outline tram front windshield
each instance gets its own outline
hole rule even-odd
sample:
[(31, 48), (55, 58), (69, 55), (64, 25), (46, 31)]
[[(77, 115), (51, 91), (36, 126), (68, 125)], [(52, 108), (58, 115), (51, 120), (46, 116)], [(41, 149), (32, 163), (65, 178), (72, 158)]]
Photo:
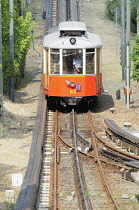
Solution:
[[(84, 68), (84, 73), (87, 74), (94, 74), (95, 72), (95, 49), (88, 49), (84, 50), (85, 57), (83, 60), (83, 49), (63, 49), (60, 54), (60, 52), (59, 49), (51, 49), (50, 52), (50, 74), (83, 74), (83, 66)], [(84, 66), (83, 64), (84, 61)], [(61, 62), (61, 66), (60, 64)]]
[(83, 51), (81, 49), (77, 50), (78, 49), (74, 50), (76, 49), (66, 49), (64, 50), (63, 51), (63, 74), (82, 74), (83, 72)]

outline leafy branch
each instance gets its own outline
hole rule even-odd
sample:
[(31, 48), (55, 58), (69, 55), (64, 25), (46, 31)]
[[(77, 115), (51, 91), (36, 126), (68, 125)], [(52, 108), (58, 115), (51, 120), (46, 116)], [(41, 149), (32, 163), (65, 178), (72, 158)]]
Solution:
[[(31, 33), (34, 23), (32, 20), (32, 14), (29, 12), (26, 13), (24, 12), (22, 17), (20, 13), (21, 9), (25, 11), (25, 8), (21, 7), (21, 1), (19, 0), (14, 0), (14, 10), (13, 14), (10, 14), (10, 9), (9, 0), (1, 0), (2, 10), (2, 50), (3, 48), (2, 55), (3, 76), (4, 80), (4, 93), (8, 92), (9, 87), (9, 79), (12, 75), (13, 72), (13, 74), (15, 82), (15, 88), (16, 86), (17, 88), (20, 83), (22, 76), (22, 68), (24, 68), (25, 64), (26, 56), (29, 49), (30, 48), (33, 37)], [(11, 15), (13, 15), (14, 21), (14, 69), (11, 69), (11, 66), (12, 60), (10, 57), (10, 41), (9, 28)]]

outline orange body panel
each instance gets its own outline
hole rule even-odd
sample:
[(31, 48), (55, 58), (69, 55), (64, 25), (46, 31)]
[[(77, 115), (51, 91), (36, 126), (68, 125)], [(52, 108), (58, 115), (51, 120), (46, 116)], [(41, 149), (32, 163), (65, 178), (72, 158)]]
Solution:
[[(96, 80), (96, 75), (77, 76), (64, 76), (50, 75), (49, 78), (49, 87), (48, 87), (46, 74), (45, 76), (44, 74), (44, 94), (48, 95), (48, 96), (67, 97), (75, 97), (73, 96), (80, 97), (91, 96), (95, 96), (101, 93), (102, 91), (102, 76), (100, 73), (99, 84), (100, 82), (100, 87), (97, 87)], [(73, 88), (71, 88), (69, 84), (71, 82), (77, 83), (75, 84), (77, 85)]]

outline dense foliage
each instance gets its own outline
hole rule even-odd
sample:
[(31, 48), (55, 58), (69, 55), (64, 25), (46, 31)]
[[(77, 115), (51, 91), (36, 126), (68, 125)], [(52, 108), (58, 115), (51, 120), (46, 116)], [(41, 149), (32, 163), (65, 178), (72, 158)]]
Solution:
[(135, 41), (136, 42), (133, 48), (133, 52), (131, 53), (130, 57), (133, 61), (134, 65), (133, 63), (132, 74), (133, 79), (139, 82), (139, 35), (137, 35)]
[[(14, 13), (10, 15), (10, 9), (9, 0), (1, 0), (2, 10), (2, 62), (3, 68), (4, 88), (4, 92), (7, 92), (9, 88), (9, 81), (10, 77), (14, 77), (15, 83), (15, 88), (16, 86), (17, 88), (20, 83), (22, 75), (22, 70), (24, 67), (26, 55), (31, 45), (32, 36), (30, 32), (32, 29), (33, 23), (31, 19), (31, 13), (28, 12), (26, 13), (24, 8), (23, 14), (21, 17), (21, 9), (23, 10), (23, 3), (21, 8), (21, 4), (21, 0), (14, 0)], [(10, 19), (12, 15), (14, 19), (14, 65), (11, 64), (13, 64), (13, 60), (10, 55), (10, 33), (9, 35), (10, 29), (9, 31)]]
[[(131, 60), (133, 61), (132, 76), (133, 79), (139, 82), (139, 35), (137, 35), (135, 41), (135, 46), (134, 44), (133, 50), (130, 56)], [(131, 31), (136, 33), (137, 29), (137, 9), (139, 4), (139, 0), (131, 0)], [(114, 8), (117, 7), (121, 8), (121, 0), (106, 0), (107, 9), (106, 14), (107, 12), (107, 17), (111, 20), (115, 19), (114, 18)], [(126, 0), (125, 1), (125, 6), (126, 4)]]
[[(106, 0), (106, 14), (107, 16), (110, 20), (114, 20), (114, 8), (116, 8), (117, 7), (121, 9), (121, 0)], [(131, 30), (132, 32), (136, 32), (137, 28), (137, 20), (136, 22), (137, 14), (137, 7), (139, 3), (139, 0), (131, 0)], [(126, 4), (126, 0), (125, 1), (125, 6)]]

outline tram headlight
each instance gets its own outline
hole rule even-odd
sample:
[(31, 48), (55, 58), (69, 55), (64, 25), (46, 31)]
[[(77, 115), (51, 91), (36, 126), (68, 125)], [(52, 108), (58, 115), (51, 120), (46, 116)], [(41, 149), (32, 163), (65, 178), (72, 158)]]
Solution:
[(71, 88), (75, 88), (76, 87), (76, 83), (74, 82), (70, 82), (69, 85)]
[(70, 38), (70, 42), (71, 44), (75, 44), (76, 43), (76, 39), (74, 38)]

